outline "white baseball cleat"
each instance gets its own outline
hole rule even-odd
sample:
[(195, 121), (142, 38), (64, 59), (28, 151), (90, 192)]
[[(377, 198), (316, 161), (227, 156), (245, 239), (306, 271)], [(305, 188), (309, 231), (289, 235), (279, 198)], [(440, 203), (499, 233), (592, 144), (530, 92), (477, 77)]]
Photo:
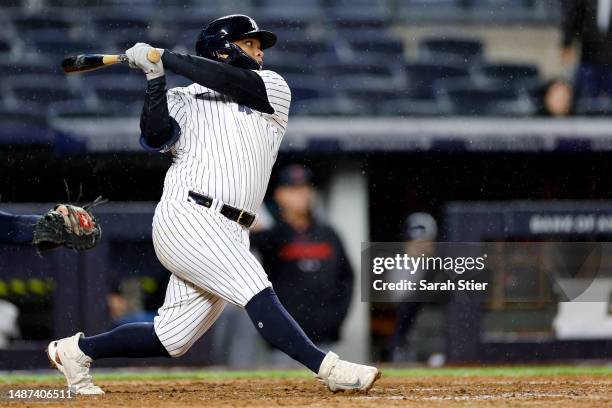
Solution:
[(349, 362), (339, 359), (338, 355), (330, 351), (326, 355), (320, 367), (318, 375), (316, 377), (324, 383), (333, 392), (354, 390), (367, 392), (371, 389), (375, 381), (381, 377), (381, 372), (375, 367), (357, 364)]
[(80, 332), (73, 336), (58, 340), (52, 341), (48, 346), (46, 352), (52, 367), (57, 368), (66, 378), (70, 391), (77, 395), (100, 395), (105, 393), (100, 387), (93, 384), (89, 371), (92, 359), (83, 353), (78, 346), (78, 341), (84, 333)]

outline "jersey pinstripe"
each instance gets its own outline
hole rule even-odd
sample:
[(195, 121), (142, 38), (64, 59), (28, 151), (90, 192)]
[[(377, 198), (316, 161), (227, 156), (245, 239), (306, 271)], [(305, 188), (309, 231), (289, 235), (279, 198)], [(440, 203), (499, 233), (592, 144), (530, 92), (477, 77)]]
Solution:
[[(253, 296), (271, 285), (261, 265), (249, 250), (248, 230), (217, 212), (223, 203), (255, 213), (263, 201), (274, 162), (287, 125), (291, 95), (288, 86), (281, 76), (271, 71), (256, 71), (264, 81), (269, 102), (274, 109), (274, 114), (265, 114), (240, 105), (226, 96), (197, 84), (168, 91), (169, 111), (182, 130), (176, 143), (170, 147), (174, 160), (166, 175), (162, 198), (156, 209), (153, 221), (153, 242), (158, 259), (172, 274), (166, 293), (166, 298), (154, 321), (155, 330), (161, 342), (172, 356), (181, 356), (210, 328), (228, 302), (244, 307)], [(210, 209), (192, 202), (188, 195), (190, 190), (212, 197), (214, 201)]]
[(270, 103), (275, 110), (274, 114), (265, 114), (240, 105), (227, 96), (197, 84), (182, 88), (173, 88), (168, 93), (169, 112), (181, 127), (181, 136), (171, 149), (175, 160), (167, 173), (164, 185), (164, 199), (178, 198), (174, 190), (187, 188), (215, 198), (235, 207), (256, 212), (263, 200), (273, 165), (287, 125), (290, 100), (290, 90), (282, 77), (273, 71), (255, 71), (261, 76), (264, 82)]

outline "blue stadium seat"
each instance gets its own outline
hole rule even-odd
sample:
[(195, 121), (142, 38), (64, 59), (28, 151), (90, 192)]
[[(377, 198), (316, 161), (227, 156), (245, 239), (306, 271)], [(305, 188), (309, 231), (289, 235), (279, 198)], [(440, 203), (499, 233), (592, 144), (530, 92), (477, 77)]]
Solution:
[(289, 54), (300, 55), (308, 59), (321, 58), (325, 55), (333, 53), (333, 49), (332, 44), (324, 40), (305, 38), (291, 38), (287, 39), (279, 38), (279, 41), (274, 49), (270, 51), (270, 54), (279, 54), (282, 52), (286, 52), (288, 56)]
[(7, 39), (0, 38), (0, 54), (8, 54), (11, 52), (12, 48), (12, 43)]
[(275, 17), (271, 17), (261, 13), (256, 12), (256, 14), (252, 16), (256, 21), (258, 25), (261, 29), (268, 30), (277, 33), (287, 31), (306, 31), (312, 22), (310, 19), (304, 17), (298, 16), (291, 18), (286, 18), (280, 19)]
[(321, 79), (315, 76), (315, 70), (312, 64), (312, 62), (306, 59), (295, 59), (285, 58), (277, 62), (273, 62), (269, 63), (265, 62), (264, 69), (268, 69), (276, 72), (282, 76), (291, 87), (296, 86), (309, 86), (314, 82), (321, 83)]
[(47, 60), (39, 60), (35, 62), (23, 61), (8, 61), (4, 60), (0, 62), (0, 81), (4, 81), (8, 78), (23, 75), (64, 75), (57, 61)]
[(107, 101), (105, 103), (94, 106), (80, 102), (62, 102), (51, 105), (47, 112), (49, 118), (65, 118), (63, 119), (74, 118), (101, 117), (122, 117), (126, 116), (126, 112), (124, 106), (121, 104), (112, 103)]
[(478, 39), (464, 38), (457, 38), (436, 37), (423, 39), (419, 43), (419, 56), (421, 59), (434, 60), (452, 60), (463, 63), (467, 65), (472, 65), (480, 62), (483, 58), (484, 47), (482, 41)]
[(108, 14), (100, 14), (92, 17), (92, 28), (99, 33), (107, 33), (113, 37), (118, 38), (128, 36), (136, 40), (140, 38), (148, 38), (147, 33), (151, 26), (152, 19), (147, 15), (131, 15), (110, 13)]
[(124, 76), (108, 77), (94, 77), (87, 81), (87, 85), (94, 93), (99, 103), (108, 103), (119, 104), (123, 106), (127, 113), (132, 113), (139, 112), (142, 108), (146, 87), (146, 80), (142, 74), (140, 80), (134, 80)]
[(272, 18), (287, 19), (291, 19), (295, 18), (311, 20), (320, 17), (323, 13), (321, 1), (317, 0), (259, 0), (260, 6), (257, 13), (268, 16)]
[(339, 90), (360, 88), (367, 89), (376, 89), (381, 90), (396, 89), (403, 86), (405, 82), (401, 75), (399, 68), (392, 65), (383, 60), (375, 60), (373, 61), (356, 61), (351, 63), (345, 62), (322, 61), (320, 66), (321, 72), (325, 74), (329, 81), (329, 85), (335, 89)]
[(334, 17), (346, 21), (361, 21), (369, 19), (381, 19), (388, 20), (391, 16), (391, 2), (388, 0), (336, 0), (331, 3), (329, 10)]
[(331, 25), (333, 30), (336, 34), (345, 38), (353, 37), (358, 38), (363, 38), (376, 37), (382, 35), (391, 35), (390, 31), (391, 27), (389, 19), (373, 16), (364, 16), (360, 17), (355, 17), (351, 19), (347, 19), (342, 17), (331, 17)]
[(27, 110), (23, 109), (13, 110), (15, 109), (6, 109), (0, 108), (0, 144), (13, 146), (24, 145), (36, 145), (51, 146), (55, 139), (55, 134), (48, 125), (44, 114), (40, 111), (32, 109)]
[(343, 53), (342, 55), (346, 54), (351, 56), (346, 60), (377, 59), (385, 60), (389, 63), (404, 63), (405, 58), (404, 53), (404, 42), (400, 39), (379, 33), (375, 36), (350, 36), (346, 37), (342, 40), (338, 39), (338, 43), (345, 43), (348, 48), (348, 53)]
[(322, 86), (314, 81), (309, 84), (291, 85), (291, 95), (292, 103), (299, 103), (303, 101), (322, 98), (328, 96), (326, 92), (323, 91)]
[(537, 17), (534, 8), (534, 0), (471, 0), (469, 4), (470, 5), (469, 14), (471, 21), (479, 21), (498, 24), (503, 23), (524, 22), (532, 20)]
[(355, 103), (349, 99), (345, 98), (334, 97), (332, 98), (312, 99), (293, 104), (292, 102), (291, 113), (300, 116), (317, 116), (326, 117), (349, 116), (362, 116), (371, 114), (367, 107)]
[(347, 97), (355, 103), (361, 106), (371, 114), (377, 113), (379, 105), (388, 101), (396, 100), (401, 93), (396, 90), (389, 90), (355, 88), (353, 89), (343, 89), (342, 94)]
[(538, 84), (540, 79), (539, 74), (539, 69), (537, 65), (531, 64), (503, 63), (486, 63), (476, 70), (477, 74), (482, 76), (484, 80), (502, 83), (503, 84), (510, 88), (522, 87), (523, 88), (529, 87), (533, 84)]
[(470, 76), (470, 71), (466, 67), (459, 65), (418, 61), (413, 61), (404, 65), (407, 81), (407, 95), (412, 98), (421, 99), (435, 99), (436, 83), (441, 80), (448, 79), (466, 78)]
[(376, 113), (382, 116), (397, 116), (420, 117), (426, 117), (445, 116), (450, 113), (446, 107), (440, 104), (435, 100), (427, 100), (407, 98), (398, 98), (379, 103), (377, 106)]
[(40, 38), (32, 41), (26, 48), (29, 53), (33, 53), (39, 56), (44, 55), (56, 57), (56, 59), (60, 56), (71, 55), (83, 53), (91, 53), (100, 52), (102, 46), (93, 42), (80, 40), (74, 40), (63, 38), (54, 38), (50, 36), (49, 38)]
[(442, 105), (448, 105), (451, 114), (462, 116), (498, 116), (529, 115), (533, 114), (534, 109), (527, 97), (522, 97), (514, 90), (508, 89), (502, 84), (490, 84), (486, 86), (480, 86), (471, 84), (459, 83), (453, 87), (448, 84), (452, 81), (447, 81), (442, 93), (438, 95), (438, 102)]
[(14, 17), (12, 22), (19, 32), (35, 31), (40, 30), (54, 30), (56, 33), (61, 31), (66, 32), (70, 30), (73, 25), (73, 21), (66, 17), (61, 15), (54, 15), (51, 13), (43, 13), (39, 14), (26, 14)]
[(34, 106), (46, 109), (50, 105), (58, 102), (77, 101), (82, 99), (81, 93), (71, 88), (66, 80), (61, 77), (53, 76), (46, 77), (38, 76), (22, 76), (13, 79), (5, 85), (16, 102), (18, 106)]
[(608, 117), (612, 116), (612, 98), (604, 97), (599, 98), (582, 98), (577, 101), (574, 111), (576, 115), (583, 116), (596, 116), (601, 117), (605, 116)]
[(252, 10), (252, 1), (248, 0), (226, 0), (222, 1), (214, 0), (191, 0), (191, 7), (195, 9), (199, 9), (203, 8), (206, 14), (212, 15), (214, 14), (213, 18), (215, 18), (230, 14), (238, 14), (236, 13), (251, 15), (249, 14)]
[(457, 19), (463, 10), (463, 0), (396, 0), (397, 4), (397, 14), (400, 19), (407, 21), (442, 21), (450, 19)]

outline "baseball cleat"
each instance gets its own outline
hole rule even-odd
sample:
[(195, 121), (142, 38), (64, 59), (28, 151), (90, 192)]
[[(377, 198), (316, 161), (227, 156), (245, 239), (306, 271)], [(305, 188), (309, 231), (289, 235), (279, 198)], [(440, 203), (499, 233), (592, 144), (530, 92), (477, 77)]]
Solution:
[(318, 375), (316, 377), (326, 385), (330, 391), (334, 392), (343, 391), (361, 391), (366, 392), (370, 390), (377, 379), (381, 378), (381, 372), (375, 367), (357, 364), (342, 360), (334, 353), (329, 351), (321, 364)]
[(48, 346), (46, 352), (52, 367), (58, 369), (66, 378), (69, 390), (76, 395), (100, 395), (105, 393), (100, 387), (93, 384), (91, 376), (89, 372), (92, 359), (83, 353), (78, 346), (78, 340), (84, 334), (81, 331), (73, 336), (58, 340), (52, 341)]

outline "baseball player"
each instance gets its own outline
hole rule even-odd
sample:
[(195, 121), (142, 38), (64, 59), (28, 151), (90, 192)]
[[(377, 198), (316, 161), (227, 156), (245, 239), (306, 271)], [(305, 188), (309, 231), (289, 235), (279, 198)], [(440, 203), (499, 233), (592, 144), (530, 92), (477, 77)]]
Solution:
[[(333, 352), (325, 353), (314, 345), (280, 303), (262, 266), (249, 251), (249, 229), (255, 221), (255, 213), (262, 202), (288, 119), (290, 91), (284, 79), (275, 72), (262, 70), (264, 50), (276, 44), (276, 36), (271, 32), (260, 30), (254, 20), (245, 15), (231, 15), (213, 21), (200, 33), (195, 47), (197, 56), (181, 55), (163, 49), (160, 63), (150, 63), (145, 56), (152, 47), (140, 43), (126, 51), (130, 64), (143, 70), (147, 77), (147, 89), (141, 119), (141, 144), (149, 150), (172, 153), (174, 160), (166, 175), (163, 194), (153, 219), (153, 244), (160, 262), (172, 273), (167, 289), (166, 298), (153, 323), (131, 323), (94, 337), (86, 337), (81, 333), (50, 343), (47, 350), (52, 365), (65, 375), (69, 386), (77, 394), (103, 394), (102, 390), (93, 384), (89, 371), (90, 363), (98, 358), (127, 357), (181, 356), (210, 328), (228, 302), (244, 308), (264, 339), (310, 369), (331, 390), (369, 390), (381, 374), (377, 368), (343, 361)], [(165, 68), (194, 81), (190, 86), (166, 90)]]

